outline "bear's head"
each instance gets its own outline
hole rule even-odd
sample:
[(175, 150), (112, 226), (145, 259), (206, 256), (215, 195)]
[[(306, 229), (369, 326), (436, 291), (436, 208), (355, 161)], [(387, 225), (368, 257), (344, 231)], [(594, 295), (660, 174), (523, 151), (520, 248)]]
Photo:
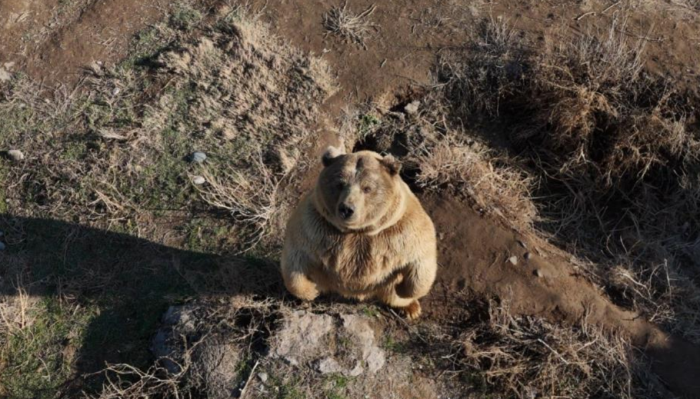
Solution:
[(344, 154), (336, 147), (329, 147), (322, 156), (324, 168), (319, 177), (316, 190), (316, 204), (324, 218), (342, 231), (354, 231), (378, 228), (402, 208), (404, 192), (399, 174), (401, 164), (391, 155), (383, 156), (373, 151), (362, 151), (350, 154)]

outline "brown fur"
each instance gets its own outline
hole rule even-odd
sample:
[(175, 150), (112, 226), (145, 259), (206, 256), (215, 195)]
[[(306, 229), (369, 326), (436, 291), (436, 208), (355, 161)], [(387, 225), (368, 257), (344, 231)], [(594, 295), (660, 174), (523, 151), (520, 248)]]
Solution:
[[(376, 298), (390, 306), (402, 309), (412, 319), (418, 317), (421, 311), (418, 299), (426, 295), (433, 284), (437, 270), (435, 229), (431, 220), (422, 207), (419, 201), (399, 176), (400, 164), (390, 156), (383, 157), (374, 152), (364, 151), (352, 154), (342, 154), (332, 146), (323, 156), (324, 168), (313, 191), (304, 197), (288, 222), (282, 258), (282, 272), (286, 286), (292, 294), (304, 300), (313, 300), (323, 292), (335, 292), (344, 296), (361, 300)], [(354, 209), (352, 216), (344, 218), (340, 210), (342, 206)]]

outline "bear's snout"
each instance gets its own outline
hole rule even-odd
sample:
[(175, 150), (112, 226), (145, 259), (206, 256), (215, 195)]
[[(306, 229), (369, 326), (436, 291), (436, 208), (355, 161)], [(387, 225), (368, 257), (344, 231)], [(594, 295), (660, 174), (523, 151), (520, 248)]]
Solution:
[(340, 215), (342, 219), (346, 220), (352, 217), (355, 211), (354, 206), (348, 205), (341, 203), (338, 208), (339, 215)]

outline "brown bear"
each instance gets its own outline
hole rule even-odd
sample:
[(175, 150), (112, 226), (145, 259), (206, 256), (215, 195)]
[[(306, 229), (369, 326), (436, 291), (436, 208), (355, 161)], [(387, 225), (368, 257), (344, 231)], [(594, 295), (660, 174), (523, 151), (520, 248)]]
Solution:
[(322, 156), (323, 167), (314, 190), (305, 196), (288, 221), (281, 263), (282, 273), (286, 287), (294, 296), (310, 302), (323, 292), (336, 292), (346, 297), (361, 300), (375, 298), (392, 307), (403, 310), (409, 319), (416, 319), (422, 311), (418, 300), (429, 292), (436, 276), (437, 266), (437, 251), (434, 225), (417, 198), (399, 175), (400, 164), (392, 155), (383, 156), (367, 150), (345, 155), (337, 148), (329, 147)]

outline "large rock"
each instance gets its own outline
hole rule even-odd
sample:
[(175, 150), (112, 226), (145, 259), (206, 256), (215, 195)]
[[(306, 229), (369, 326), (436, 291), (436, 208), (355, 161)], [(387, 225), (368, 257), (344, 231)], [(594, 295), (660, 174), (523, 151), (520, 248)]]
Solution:
[(375, 373), (385, 365), (386, 360), (385, 351), (378, 346), (374, 331), (367, 318), (352, 314), (344, 314), (339, 316), (340, 320), (328, 315), (321, 315), (303, 311), (296, 311), (286, 316), (281, 328), (275, 335), (270, 353), (272, 357), (284, 359), (287, 363), (293, 366), (309, 366), (323, 374), (334, 373), (340, 373), (350, 376), (357, 376), (365, 372)]

